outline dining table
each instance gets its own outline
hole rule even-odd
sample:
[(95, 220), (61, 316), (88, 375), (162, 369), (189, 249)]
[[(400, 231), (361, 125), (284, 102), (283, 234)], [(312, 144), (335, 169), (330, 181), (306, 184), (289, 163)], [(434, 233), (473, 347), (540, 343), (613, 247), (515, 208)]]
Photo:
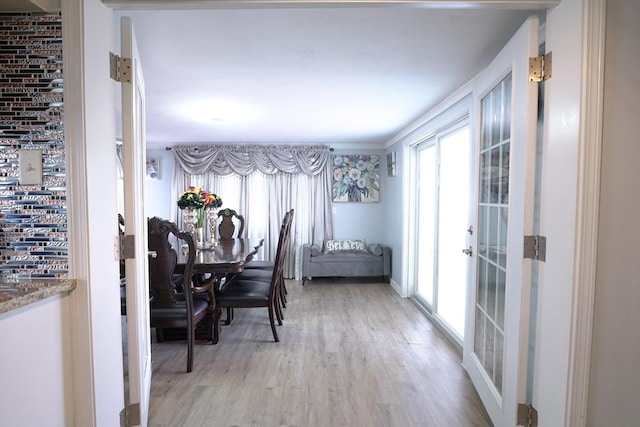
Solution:
[[(210, 309), (212, 316), (215, 308), (215, 296), (224, 280), (228, 275), (241, 272), (244, 268), (256, 255), (263, 246), (264, 239), (233, 238), (229, 239), (220, 239), (214, 242), (197, 243), (195, 260), (192, 271), (196, 283), (195, 292), (206, 292), (210, 294)], [(174, 272), (180, 274), (184, 272), (187, 255), (186, 246), (177, 252), (177, 262)], [(219, 331), (214, 329), (213, 344), (218, 343)]]

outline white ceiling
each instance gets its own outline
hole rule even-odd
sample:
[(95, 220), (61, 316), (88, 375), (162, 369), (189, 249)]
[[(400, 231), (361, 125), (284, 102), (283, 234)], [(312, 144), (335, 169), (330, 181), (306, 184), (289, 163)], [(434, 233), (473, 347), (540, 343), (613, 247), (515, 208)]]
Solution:
[(243, 7), (188, 10), (115, 10), (116, 27), (122, 15), (133, 19), (145, 79), (147, 116), (147, 146), (151, 148), (197, 143), (320, 143), (338, 147), (380, 147), (470, 79), (485, 67), (527, 17), (541, 11), (498, 7), (468, 8), (459, 5), (455, 8), (382, 7), (369, 3), (346, 7), (314, 5), (310, 7)]
[(532, 11), (485, 9), (447, 10), (404, 8), (360, 8), (326, 8), (141, 11), (119, 11), (116, 16), (128, 15), (133, 20), (145, 78), (147, 109), (147, 139), (149, 148), (196, 143), (324, 143), (334, 146), (381, 146), (483, 69)]

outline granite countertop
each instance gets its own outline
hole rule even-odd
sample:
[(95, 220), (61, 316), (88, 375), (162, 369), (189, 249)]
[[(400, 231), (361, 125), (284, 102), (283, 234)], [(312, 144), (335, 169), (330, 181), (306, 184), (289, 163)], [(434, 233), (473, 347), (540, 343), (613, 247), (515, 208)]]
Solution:
[(19, 279), (15, 280), (0, 280), (0, 314), (19, 308), (55, 295), (63, 293), (67, 293), (75, 289), (77, 282), (73, 279), (26, 279), (22, 280)]

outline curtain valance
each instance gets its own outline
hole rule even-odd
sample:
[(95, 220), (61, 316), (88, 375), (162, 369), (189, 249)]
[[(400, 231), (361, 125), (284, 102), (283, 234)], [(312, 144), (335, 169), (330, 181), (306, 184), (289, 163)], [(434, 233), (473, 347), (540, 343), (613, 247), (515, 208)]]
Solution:
[(177, 164), (187, 173), (198, 175), (213, 173), (220, 175), (228, 175), (234, 173), (244, 176), (249, 175), (257, 170), (267, 175), (272, 175), (282, 172), (293, 174), (317, 175), (325, 170), (330, 154), (330, 147), (321, 145), (222, 145), (188, 146), (173, 146)]

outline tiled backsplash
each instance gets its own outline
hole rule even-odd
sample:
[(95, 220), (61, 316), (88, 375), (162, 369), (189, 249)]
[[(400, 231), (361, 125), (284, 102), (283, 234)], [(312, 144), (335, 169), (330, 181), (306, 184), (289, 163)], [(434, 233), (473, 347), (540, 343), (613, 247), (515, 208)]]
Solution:
[[(62, 20), (60, 15), (29, 13), (0, 13), (0, 273), (4, 276), (20, 278), (62, 278), (67, 276), (68, 266), (65, 145), (63, 127)], [(41, 185), (20, 185), (19, 150), (40, 149), (43, 154), (43, 173)]]

